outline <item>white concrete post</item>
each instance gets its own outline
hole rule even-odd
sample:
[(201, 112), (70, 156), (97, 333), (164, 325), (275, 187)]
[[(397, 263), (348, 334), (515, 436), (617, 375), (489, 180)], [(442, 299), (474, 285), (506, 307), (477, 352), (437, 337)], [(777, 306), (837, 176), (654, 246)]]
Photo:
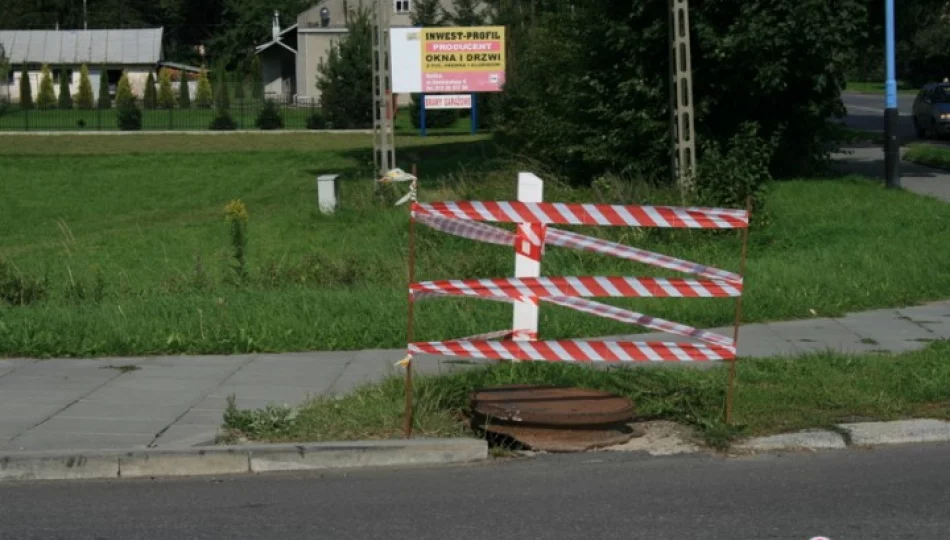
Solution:
[(330, 214), (335, 211), (338, 201), (339, 190), (337, 179), (339, 175), (335, 174), (320, 175), (317, 179), (318, 205), (321, 213)]
[[(541, 255), (543, 248), (545, 225), (519, 223), (516, 237), (515, 254), (515, 277), (540, 277)], [(537, 340), (539, 310), (537, 304), (532, 302), (514, 302), (513, 320), (514, 340), (525, 341)], [(543, 202), (543, 181), (532, 173), (518, 173), (518, 202)]]

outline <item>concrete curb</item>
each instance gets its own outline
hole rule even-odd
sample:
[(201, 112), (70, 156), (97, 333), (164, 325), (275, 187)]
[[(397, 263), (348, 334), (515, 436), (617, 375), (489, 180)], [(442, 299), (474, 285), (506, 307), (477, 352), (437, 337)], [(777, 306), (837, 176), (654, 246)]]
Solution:
[(458, 438), (454, 439), (427, 439), (259, 445), (213, 446), (184, 449), (164, 449), (28, 452), (0, 453), (0, 482), (11, 481), (94, 479), (218, 475), (366, 467), (456, 464), (488, 459), (488, 446), (485, 440)]
[(858, 446), (862, 447), (895, 444), (950, 442), (950, 422), (936, 419), (914, 419), (886, 422), (873, 422), (840, 424), (836, 426), (839, 431), (823, 430), (810, 430), (749, 439), (732, 447), (739, 452), (760, 452), (790, 450), (818, 450), (841, 449)]

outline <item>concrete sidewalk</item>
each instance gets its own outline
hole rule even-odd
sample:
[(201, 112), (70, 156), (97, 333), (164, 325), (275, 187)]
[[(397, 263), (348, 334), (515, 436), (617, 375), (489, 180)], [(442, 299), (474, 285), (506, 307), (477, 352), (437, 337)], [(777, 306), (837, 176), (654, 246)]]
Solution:
[[(0, 450), (133, 449), (150, 447), (173, 448), (208, 443), (220, 426), (228, 395), (235, 394), (239, 407), (262, 407), (269, 403), (298, 404), (309, 397), (339, 394), (397, 372), (393, 364), (404, 356), (404, 350), (351, 351), (223, 356), (29, 360), (25, 359), (0, 360)], [(850, 353), (901, 352), (920, 349), (936, 339), (950, 339), (950, 301), (902, 309), (875, 310), (841, 317), (746, 325), (740, 331), (739, 348), (740, 357), (780, 357), (827, 350)], [(447, 373), (473, 364), (445, 358), (419, 357), (413, 365), (425, 373)], [(637, 339), (682, 340), (661, 334), (640, 334)], [(713, 329), (731, 336), (731, 328)]]

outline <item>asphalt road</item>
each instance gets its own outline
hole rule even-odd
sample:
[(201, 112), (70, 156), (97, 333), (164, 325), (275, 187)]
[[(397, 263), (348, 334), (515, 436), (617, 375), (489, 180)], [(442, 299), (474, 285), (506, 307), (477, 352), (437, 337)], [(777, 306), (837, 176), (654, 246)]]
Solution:
[[(864, 94), (845, 92), (842, 96), (842, 100), (847, 108), (849, 114), (844, 120), (845, 124), (854, 128), (871, 131), (884, 131), (884, 94)], [(899, 134), (901, 142), (908, 142), (916, 139), (912, 122), (912, 110), (914, 98), (914, 94), (898, 94), (899, 126)]]
[(920, 445), (882, 449), (724, 459), (710, 456), (648, 457), (632, 454), (601, 453), (544, 457), (449, 468), (357, 471), (319, 475), (285, 475), (179, 480), (67, 482), (0, 485), (0, 538), (7, 539), (307, 539), (583, 539), (776, 539), (805, 540), (818, 536), (843, 539), (950, 539), (950, 445)]

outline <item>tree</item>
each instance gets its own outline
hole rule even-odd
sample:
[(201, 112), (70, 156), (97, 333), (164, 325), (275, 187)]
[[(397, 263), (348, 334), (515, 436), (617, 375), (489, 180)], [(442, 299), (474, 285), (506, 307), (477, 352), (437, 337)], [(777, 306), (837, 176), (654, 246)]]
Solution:
[(178, 101), (180, 109), (189, 109), (191, 105), (189, 82), (185, 71), (181, 71), (179, 77), (179, 94)]
[(166, 109), (170, 109), (174, 107), (175, 102), (175, 98), (172, 86), (170, 72), (166, 69), (162, 69), (159, 74), (159, 86), (157, 98), (157, 104), (159, 108)]
[(76, 104), (79, 109), (86, 110), (94, 109), (94, 100), (92, 87), (88, 68), (84, 63), (80, 70), (80, 80)]
[(454, 0), (454, 12), (450, 16), (453, 23), (458, 26), (475, 26), (484, 25), (486, 21), (485, 13), (478, 7), (481, 3), (480, 0)]
[(250, 70), (252, 87), (251, 92), (252, 97), (257, 101), (263, 97), (262, 64), (259, 55), (255, 55), (252, 57)]
[(410, 17), (413, 26), (442, 26), (450, 20), (449, 16), (442, 6), (441, 0), (414, 0)]
[[(0, 43), (0, 83), (5, 84), (11, 72), (11, 67), (5, 51), (4, 46)], [(0, 104), (9, 101), (9, 95), (0, 95)]]
[(220, 63), (216, 71), (215, 82), (216, 84), (214, 100), (216, 111), (220, 114), (223, 112), (230, 112), (230, 95), (227, 82), (227, 74), (224, 63)]
[(27, 67), (24, 65), (21, 72), (19, 88), (19, 107), (24, 110), (29, 110), (34, 108), (31, 84)]
[(213, 97), (211, 85), (206, 71), (203, 67), (199, 74), (197, 85), (195, 100), (195, 106), (200, 109), (210, 109), (213, 104)]
[(152, 73), (150, 72), (146, 80), (143, 97), (143, 105), (146, 110), (152, 110), (157, 108), (158, 104), (157, 90), (155, 84), (155, 79)]
[(142, 123), (142, 113), (136, 103), (136, 97), (132, 90), (129, 78), (127, 73), (123, 72), (118, 84), (116, 96), (117, 116), (117, 121), (118, 127), (122, 130), (140, 130)]
[(334, 129), (363, 128), (371, 127), (373, 120), (372, 68), (372, 63), (368, 61), (372, 51), (372, 25), (369, 9), (359, 8), (350, 13), (347, 24), (348, 32), (339, 41), (332, 44), (326, 58), (319, 61), (317, 87), (321, 96), (321, 109), (326, 120)]
[(232, 118), (230, 110), (230, 96), (227, 81), (227, 73), (223, 62), (221, 62), (216, 70), (215, 80), (216, 84), (214, 100), (215, 116), (210, 126), (211, 130), (233, 130), (237, 128), (236, 122)]
[(39, 92), (37, 100), (37, 107), (40, 109), (53, 109), (56, 105), (56, 100), (51, 73), (48, 65), (43, 65), (41, 71), (41, 78)]
[(133, 93), (127, 71), (123, 73), (118, 83), (116, 94), (116, 108), (125, 109), (136, 106), (137, 96)]
[(62, 67), (59, 74), (60, 82), (58, 101), (59, 108), (61, 109), (68, 110), (73, 108), (73, 103), (70, 89), (71, 77), (71, 72), (64, 67)]
[(275, 10), (285, 19), (281, 26), (290, 26), (297, 15), (316, 3), (312, 0), (269, 0), (265, 2), (260, 0), (221, 0), (221, 8), (219, 26), (214, 29), (213, 35), (207, 42), (210, 49), (219, 51), (220, 59), (229, 67), (236, 67), (246, 60), (248, 52), (254, 51), (250, 44), (257, 44), (271, 40), (272, 23)]
[(98, 108), (103, 109), (108, 109), (112, 107), (112, 102), (109, 85), (109, 77), (105, 65), (102, 65), (100, 69), (98, 101)]
[[(518, 13), (522, 20), (508, 20), (512, 32), (505, 89), (499, 96), (496, 133), (499, 142), (556, 168), (580, 183), (606, 171), (653, 176), (666, 182), (670, 178), (668, 11), (667, 0), (604, 0), (595, 4), (549, 0), (519, 3), (537, 11)], [(760, 138), (777, 141), (770, 170), (795, 175), (824, 164), (829, 154), (829, 118), (845, 113), (839, 97), (849, 52), (859, 34), (865, 8), (860, 0), (837, 0), (833, 9), (825, 0), (774, 1), (770, 0), (724, 0), (691, 3), (696, 139), (728, 143), (745, 122), (758, 120)]]

